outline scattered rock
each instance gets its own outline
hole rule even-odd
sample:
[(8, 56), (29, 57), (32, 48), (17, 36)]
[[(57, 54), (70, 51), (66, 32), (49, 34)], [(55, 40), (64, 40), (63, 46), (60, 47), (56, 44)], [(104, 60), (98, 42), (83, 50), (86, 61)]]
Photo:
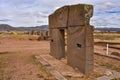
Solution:
[(107, 76), (109, 76), (113, 74), (111, 71), (106, 71), (105, 74)]
[(118, 52), (112, 52), (111, 55), (114, 55), (120, 57), (120, 53)]
[(67, 73), (67, 75), (64, 75), (68, 77), (79, 78), (83, 78), (85, 76), (83, 74), (79, 74)]
[(76, 68), (74, 69), (77, 71), (80, 69)]

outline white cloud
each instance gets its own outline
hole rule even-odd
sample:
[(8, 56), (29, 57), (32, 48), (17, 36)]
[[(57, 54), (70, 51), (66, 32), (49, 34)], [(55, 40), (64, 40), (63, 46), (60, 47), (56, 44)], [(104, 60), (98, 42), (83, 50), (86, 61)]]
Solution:
[[(92, 19), (91, 20), (91, 24), (96, 25), (94, 26), (98, 26), (115, 27), (119, 27), (120, 15), (120, 2), (117, 0), (46, 0), (48, 1), (44, 0), (0, 0), (0, 23), (6, 23), (10, 24), (14, 26), (33, 26), (37, 25), (48, 24), (48, 20), (47, 16), (52, 13), (58, 8), (65, 5), (77, 4), (82, 3), (93, 4), (94, 6), (94, 15)], [(4, 20), (9, 20), (5, 22), (4, 21)]]

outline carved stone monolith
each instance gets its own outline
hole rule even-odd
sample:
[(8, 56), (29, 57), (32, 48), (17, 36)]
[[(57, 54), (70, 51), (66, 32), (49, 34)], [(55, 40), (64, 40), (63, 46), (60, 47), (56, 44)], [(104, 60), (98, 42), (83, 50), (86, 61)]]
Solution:
[(64, 58), (65, 56), (65, 41), (64, 37), (65, 29), (67, 29), (67, 63), (74, 68), (78, 68), (81, 72), (85, 73), (85, 74), (93, 72), (93, 67), (94, 63), (93, 58), (93, 45), (94, 47), (93, 40), (93, 26), (90, 25), (90, 19), (93, 15), (93, 7), (92, 5), (84, 4), (78, 4), (76, 5), (64, 6), (55, 11), (54, 13), (49, 16), (49, 27), (51, 40), (50, 45), (50, 51), (51, 49), (50, 55), (58, 59)]

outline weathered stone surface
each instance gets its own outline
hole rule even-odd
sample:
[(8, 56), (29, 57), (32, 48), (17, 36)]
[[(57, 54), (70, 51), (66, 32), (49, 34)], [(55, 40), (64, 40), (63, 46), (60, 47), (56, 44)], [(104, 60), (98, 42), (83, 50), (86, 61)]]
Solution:
[(63, 58), (65, 55), (65, 47), (64, 34), (64, 30), (61, 30), (66, 28), (68, 33), (67, 34), (67, 59), (68, 64), (75, 68), (78, 68), (81, 72), (86, 73), (94, 72), (93, 71), (93, 44), (94, 46), (93, 39), (93, 27), (89, 25), (89, 21), (93, 14), (93, 7), (92, 5), (84, 4), (79, 4), (77, 5), (65, 6), (56, 10), (53, 14), (49, 16), (49, 22), (50, 34), (51, 40), (50, 44), (51, 48), (51, 52), (50, 54), (56, 58), (59, 59)]
[(60, 8), (57, 10), (56, 10), (54, 14), (55, 14), (56, 18), (56, 24), (57, 26), (55, 27), (60, 28), (66, 28), (67, 27), (68, 15), (68, 6), (63, 6), (65, 7)]
[(94, 66), (94, 60), (93, 56), (94, 50), (92, 49), (95, 49), (91, 46), (92, 47), (86, 47), (85, 50), (85, 56), (86, 54), (85, 59), (86, 59), (85, 64), (85, 72), (83, 73), (89, 73), (93, 72)]
[[(49, 61), (47, 60), (47, 61), (43, 59), (46, 59), (46, 56), (45, 57), (41, 55), (41, 56), (35, 56), (39, 61), (52, 75), (55, 76), (57, 80), (68, 80), (63, 75), (61, 75), (61, 73), (58, 72), (56, 69), (54, 69), (55, 68), (48, 63)], [(47, 56), (49, 60), (49, 56)], [(50, 59), (51, 62), (52, 58)], [(47, 62), (48, 61), (48, 62)]]
[(54, 29), (50, 29), (50, 35), (51, 39), (50, 44), (50, 52), (51, 50), (50, 54), (55, 57), (55, 58), (60, 59), (64, 57), (65, 57), (65, 49), (64, 36), (64, 30)]
[(68, 26), (71, 27), (82, 25), (82, 26), (87, 25), (89, 25), (90, 16), (91, 18), (93, 14), (93, 6), (92, 5), (84, 4), (79, 4), (77, 5), (73, 5), (69, 7), (69, 15), (68, 22)]
[(49, 28), (51, 29), (56, 28), (56, 19), (54, 14), (50, 14), (52, 15), (49, 15)]
[(114, 74), (110, 71), (106, 71), (105, 74), (106, 76), (110, 76)]
[[(75, 68), (77, 68), (84, 73), (88, 73), (93, 72), (93, 37), (91, 32), (94, 30), (89, 26), (78, 26), (76, 27), (68, 27), (68, 37), (67, 42), (68, 40), (68, 46), (67, 44), (68, 48), (68, 53), (67, 58), (68, 64)], [(91, 38), (92, 38), (91, 40), (87, 40)]]
[(64, 6), (64, 7), (57, 9), (53, 14), (49, 16), (49, 23), (50, 27), (48, 28), (52, 28), (50, 29), (55, 28), (66, 28), (67, 27), (68, 15), (68, 6)]
[(95, 45), (94, 44), (93, 34), (94, 30), (94, 26), (85, 26), (86, 30), (85, 36), (86, 38), (86, 44), (85, 42), (87, 48), (88, 47)]

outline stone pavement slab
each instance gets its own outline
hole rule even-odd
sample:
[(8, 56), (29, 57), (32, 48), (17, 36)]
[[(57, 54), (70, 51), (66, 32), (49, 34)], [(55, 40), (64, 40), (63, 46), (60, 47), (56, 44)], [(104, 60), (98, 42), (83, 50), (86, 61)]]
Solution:
[(43, 55), (35, 56), (39, 59), (40, 63), (42, 63), (44, 65), (51, 65), (56, 71), (60, 72), (60, 74), (64, 75), (62, 76), (76, 77), (82, 77), (83, 75), (84, 74), (80, 73), (80, 71), (74, 69), (68, 65), (59, 60), (55, 59), (55, 58), (48, 54)]

